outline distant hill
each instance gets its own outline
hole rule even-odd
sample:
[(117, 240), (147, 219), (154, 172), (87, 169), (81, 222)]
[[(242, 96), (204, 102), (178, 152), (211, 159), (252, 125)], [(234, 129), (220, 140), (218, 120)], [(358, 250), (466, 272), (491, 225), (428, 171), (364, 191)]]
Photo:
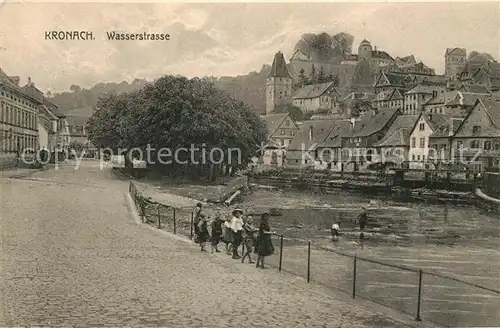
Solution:
[[(121, 93), (134, 91), (139, 89), (146, 85), (149, 81), (142, 79), (136, 79), (131, 83), (124, 81), (120, 83), (100, 83), (89, 89), (83, 89), (75, 84), (70, 87), (71, 92), (66, 92), (55, 94), (49, 99), (59, 107), (60, 112), (73, 115), (84, 116), (91, 115), (92, 111), (92, 107), (96, 104), (98, 98), (101, 94), (113, 92)], [(204, 78), (214, 83), (217, 88), (225, 91), (234, 98), (242, 101), (253, 108), (257, 113), (265, 112), (265, 87), (266, 79), (271, 67), (264, 64), (260, 72), (251, 72), (248, 74), (235, 77), (206, 77)]]
[(54, 94), (52, 97), (49, 97), (52, 102), (58, 106), (61, 113), (74, 113), (77, 115), (85, 115), (87, 111), (91, 114), (92, 108), (96, 103), (99, 96), (105, 93), (115, 92), (119, 93), (135, 91), (145, 86), (148, 81), (144, 79), (134, 79), (131, 84), (125, 81), (118, 83), (99, 83), (89, 89), (83, 89), (75, 84), (70, 87), (71, 92), (66, 92)]

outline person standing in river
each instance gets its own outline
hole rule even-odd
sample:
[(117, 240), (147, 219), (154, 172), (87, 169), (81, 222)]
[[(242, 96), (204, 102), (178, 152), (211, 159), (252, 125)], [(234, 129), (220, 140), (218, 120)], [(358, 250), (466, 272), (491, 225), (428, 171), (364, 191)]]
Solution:
[(269, 223), (269, 219), (270, 215), (266, 212), (261, 215), (261, 221), (259, 227), (259, 233), (257, 245), (258, 249), (258, 256), (257, 260), (256, 267), (264, 269), (264, 258), (273, 254), (274, 250), (271, 237), (272, 233)]
[(358, 216), (356, 220), (359, 225), (360, 231), (361, 232), (363, 232), (365, 228), (368, 218), (367, 211), (365, 207), (362, 207), (362, 211)]

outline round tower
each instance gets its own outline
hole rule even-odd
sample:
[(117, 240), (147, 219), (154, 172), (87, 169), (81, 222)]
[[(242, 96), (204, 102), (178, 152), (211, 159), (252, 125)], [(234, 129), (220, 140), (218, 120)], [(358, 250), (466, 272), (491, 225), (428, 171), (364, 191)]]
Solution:
[(358, 48), (358, 59), (359, 61), (366, 60), (370, 61), (372, 56), (372, 46), (370, 42), (365, 39), (360, 43), (360, 44)]

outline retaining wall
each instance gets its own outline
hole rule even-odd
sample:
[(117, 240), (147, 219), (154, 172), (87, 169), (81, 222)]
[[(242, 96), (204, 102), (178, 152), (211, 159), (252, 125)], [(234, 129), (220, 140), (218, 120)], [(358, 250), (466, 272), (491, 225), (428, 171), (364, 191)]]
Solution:
[(500, 173), (489, 172), (484, 174), (484, 178), (482, 190), (485, 194), (491, 197), (498, 199), (500, 199)]

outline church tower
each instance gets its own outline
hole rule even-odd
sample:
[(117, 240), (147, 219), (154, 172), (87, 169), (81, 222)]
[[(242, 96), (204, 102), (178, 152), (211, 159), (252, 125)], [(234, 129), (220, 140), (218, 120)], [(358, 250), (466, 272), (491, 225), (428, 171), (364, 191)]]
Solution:
[(270, 73), (266, 81), (266, 115), (271, 113), (277, 105), (291, 103), (292, 83), (292, 79), (287, 68), (283, 54), (279, 52), (275, 54), (275, 55)]
[(371, 61), (372, 55), (372, 46), (370, 42), (365, 39), (360, 43), (360, 44), (358, 48), (358, 61), (362, 61), (364, 60)]
[(466, 64), (467, 56), (466, 49), (462, 48), (447, 48), (445, 54), (445, 76), (447, 80), (453, 80), (457, 79), (462, 72)]

